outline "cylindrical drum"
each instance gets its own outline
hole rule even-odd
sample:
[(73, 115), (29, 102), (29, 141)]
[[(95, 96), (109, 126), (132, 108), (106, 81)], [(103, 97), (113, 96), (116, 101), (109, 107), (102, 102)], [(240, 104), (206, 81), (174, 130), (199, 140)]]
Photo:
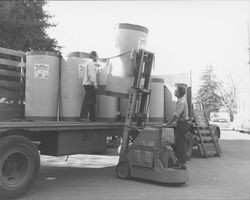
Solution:
[(88, 53), (80, 52), (73, 52), (69, 54), (68, 54), (66, 58), (62, 59), (61, 66), (61, 100), (60, 119), (64, 121), (73, 121), (79, 119), (82, 103), (84, 97), (85, 91), (85, 90), (82, 83), (83, 83), (83, 79), (86, 73), (86, 66), (90, 59), (89, 60), (89, 55)]
[(105, 95), (105, 90), (107, 82), (107, 78), (110, 73), (110, 72), (112, 69), (112, 65), (109, 61), (109, 63), (102, 62), (98, 62), (97, 64), (96, 62), (96, 69), (97, 73), (96, 76), (97, 86), (98, 84), (97, 94), (104, 95)]
[(113, 95), (124, 98), (121, 94), (128, 94), (133, 80), (131, 77), (133, 76), (133, 70), (135, 58), (133, 54), (129, 51), (141, 49), (145, 49), (148, 31), (147, 27), (143, 27), (138, 25), (123, 23), (121, 23), (116, 26), (116, 31), (115, 46), (117, 54), (121, 54), (128, 53), (117, 58), (119, 59), (114, 60), (114, 68), (117, 70), (112, 72), (112, 76), (108, 77), (106, 89), (108, 95)]
[(146, 43), (148, 32), (148, 28), (139, 25), (124, 23), (120, 23), (115, 26), (116, 31), (115, 46), (117, 50), (121, 53), (132, 50), (133, 49), (137, 50), (140, 49), (145, 49), (146, 47)]
[(27, 53), (26, 62), (26, 79), (25, 102), (25, 115), (26, 119), (37, 120), (56, 120), (58, 110), (59, 84), (60, 55), (56, 53), (52, 52), (38, 51), (32, 51)]
[(97, 113), (96, 116), (98, 120), (105, 121), (116, 121), (117, 117), (118, 109), (117, 99), (118, 98), (104, 95), (97, 95), (97, 99), (96, 112)]
[(164, 117), (166, 120), (170, 120), (170, 117), (171, 119), (174, 113), (175, 107), (175, 103), (176, 103), (173, 99), (173, 95), (167, 86), (164, 86)]
[(129, 94), (129, 90), (132, 86), (133, 78), (131, 77), (126, 77), (112, 76), (110, 73), (107, 78), (106, 90), (105, 94), (109, 96), (111, 96), (123, 98), (128, 98)]
[(152, 78), (150, 81), (149, 87), (151, 91), (151, 94), (149, 106), (149, 121), (152, 122), (163, 122), (164, 118), (164, 79), (156, 78)]

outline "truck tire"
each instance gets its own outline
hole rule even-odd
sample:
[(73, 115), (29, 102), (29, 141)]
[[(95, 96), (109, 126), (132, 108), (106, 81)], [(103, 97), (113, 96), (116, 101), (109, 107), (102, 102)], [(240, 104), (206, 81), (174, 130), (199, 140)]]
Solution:
[(218, 139), (220, 138), (220, 130), (217, 126), (216, 129), (214, 131), (214, 137)]
[(187, 132), (185, 136), (186, 140), (186, 155), (188, 161), (192, 156), (193, 148), (193, 137), (191, 133), (192, 132)]
[(37, 149), (30, 140), (22, 136), (13, 135), (15, 136), (8, 136), (1, 140), (0, 145), (0, 196), (7, 198), (16, 198), (28, 191), (32, 185), (38, 173), (40, 166), (40, 157), (39, 153)]
[(220, 138), (220, 134), (221, 135), (219, 126), (214, 124), (210, 124), (210, 127), (212, 131), (213, 132), (215, 137), (218, 139)]

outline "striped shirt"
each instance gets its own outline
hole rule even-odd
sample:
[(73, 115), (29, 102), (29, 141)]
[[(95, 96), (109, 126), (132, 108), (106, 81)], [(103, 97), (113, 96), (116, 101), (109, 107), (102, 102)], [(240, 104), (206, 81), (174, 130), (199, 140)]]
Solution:
[(176, 102), (176, 107), (174, 115), (177, 116), (177, 121), (185, 121), (189, 119), (188, 114), (188, 107), (186, 99), (186, 98), (185, 94), (182, 98), (178, 99), (177, 104)]

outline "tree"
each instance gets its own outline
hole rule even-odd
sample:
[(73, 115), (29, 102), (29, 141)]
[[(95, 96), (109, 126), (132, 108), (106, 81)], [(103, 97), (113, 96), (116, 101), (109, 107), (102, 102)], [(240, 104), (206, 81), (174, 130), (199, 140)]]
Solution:
[(214, 71), (212, 66), (207, 66), (203, 72), (202, 71), (201, 82), (202, 82), (197, 94), (197, 100), (198, 100), (202, 101), (205, 110), (208, 117), (210, 118), (210, 113), (213, 112), (218, 112), (222, 105), (222, 99), (220, 95), (218, 95), (218, 85)]
[(227, 82), (224, 84), (223, 84), (219, 81), (217, 81), (217, 85), (219, 93), (221, 97), (223, 104), (227, 109), (229, 113), (230, 121), (231, 123), (234, 119), (234, 115), (236, 114), (237, 108), (237, 97), (236, 88), (233, 80), (232, 79), (231, 75), (230, 74), (227, 78)]
[(50, 24), (49, 20), (52, 16), (46, 13), (43, 8), (47, 2), (44, 0), (19, 0), (17, 1), (0, 1), (0, 46), (2, 47), (25, 51), (32, 50), (36, 50), (57, 51), (61, 48), (58, 44), (56, 40), (49, 37), (45, 30), (56, 25), (51, 23)]

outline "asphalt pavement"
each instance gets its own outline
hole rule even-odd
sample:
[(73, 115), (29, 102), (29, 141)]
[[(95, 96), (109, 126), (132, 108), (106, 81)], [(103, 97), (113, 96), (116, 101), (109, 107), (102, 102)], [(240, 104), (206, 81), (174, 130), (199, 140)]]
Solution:
[(220, 144), (223, 152), (221, 157), (212, 157), (207, 159), (194, 156), (187, 164), (189, 171), (189, 183), (180, 186), (160, 184), (152, 182), (135, 179), (129, 180), (124, 180), (118, 179), (115, 175), (115, 167), (118, 161), (118, 157), (115, 149), (108, 149), (106, 153), (110, 155), (78, 155), (70, 156), (66, 162), (66, 156), (57, 158), (46, 156), (41, 156), (42, 164), (41, 169), (36, 181), (30, 191), (23, 196), (20, 200), (111, 200), (156, 200), (161, 199), (168, 200), (188, 200), (192, 199), (203, 200), (250, 200), (250, 135), (231, 131), (223, 131), (221, 137)]

